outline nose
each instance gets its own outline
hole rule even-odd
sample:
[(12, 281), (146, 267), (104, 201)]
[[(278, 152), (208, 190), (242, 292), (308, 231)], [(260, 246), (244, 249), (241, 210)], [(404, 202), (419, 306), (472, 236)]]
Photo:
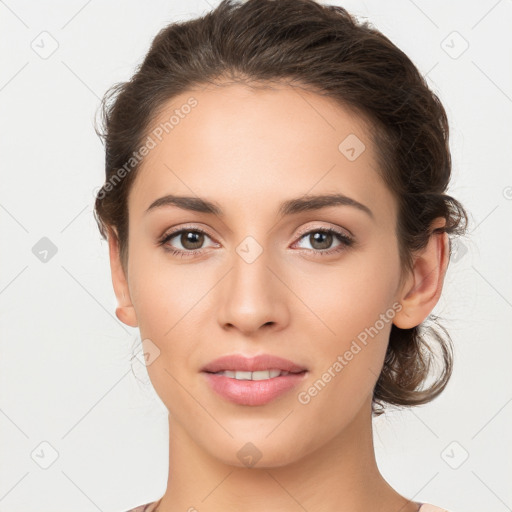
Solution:
[(218, 290), (217, 311), (219, 325), (226, 330), (237, 330), (247, 336), (253, 335), (259, 331), (268, 329), (279, 330), (285, 328), (289, 320), (289, 311), (286, 299), (290, 292), (282, 281), (286, 281), (277, 262), (270, 259), (269, 251), (264, 251), (253, 261), (245, 257), (244, 253), (234, 253), (232, 260), (232, 266)]

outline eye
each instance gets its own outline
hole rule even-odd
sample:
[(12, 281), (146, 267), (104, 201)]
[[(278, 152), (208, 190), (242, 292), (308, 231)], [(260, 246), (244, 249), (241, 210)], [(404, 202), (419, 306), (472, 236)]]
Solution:
[[(210, 238), (206, 232), (198, 228), (183, 228), (166, 234), (159, 240), (158, 244), (163, 246), (164, 250), (181, 257), (193, 255), (199, 253), (203, 246), (205, 239), (205, 237)], [(178, 247), (170, 243), (173, 239), (177, 239), (174, 244), (178, 243)]]
[[(203, 230), (196, 227), (190, 227), (172, 231), (163, 235), (163, 237), (158, 241), (158, 245), (162, 246), (164, 250), (176, 256), (183, 257), (193, 256), (201, 253), (204, 248), (205, 238), (212, 238)], [(355, 242), (351, 237), (333, 228), (317, 228), (319, 229), (310, 230), (302, 234), (298, 242), (304, 240), (311, 245), (311, 249), (306, 248), (308, 252), (312, 252), (316, 255), (327, 255), (340, 252), (351, 246)], [(338, 244), (332, 247), (333, 242), (338, 241)], [(211, 247), (216, 246), (213, 243)], [(298, 247), (304, 250), (304, 247)], [(170, 243), (175, 239), (174, 243)]]
[[(311, 245), (311, 249), (308, 249), (320, 255), (326, 255), (339, 252), (352, 245), (354, 241), (351, 237), (337, 230), (330, 228), (321, 228), (317, 229), (311, 230), (301, 236), (300, 240), (304, 240)], [(337, 240), (339, 245), (335, 245), (332, 249), (332, 244)]]

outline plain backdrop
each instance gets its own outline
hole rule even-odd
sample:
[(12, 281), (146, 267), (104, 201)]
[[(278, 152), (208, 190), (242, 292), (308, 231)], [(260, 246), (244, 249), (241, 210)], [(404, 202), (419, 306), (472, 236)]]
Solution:
[[(4, 0), (0, 2), (0, 142), (1, 146), (0, 227), (0, 512), (118, 512), (160, 498), (166, 487), (168, 455), (167, 412), (148, 381), (146, 369), (133, 354), (140, 342), (138, 331), (117, 321), (106, 243), (101, 239), (92, 214), (94, 195), (104, 180), (104, 149), (92, 127), (101, 96), (113, 83), (129, 79), (144, 56), (155, 34), (168, 23), (202, 15), (219, 3), (213, 0), (178, 1), (94, 0), (43, 1)], [(444, 393), (432, 403), (407, 411), (390, 413), (375, 420), (375, 446), (380, 470), (393, 487), (408, 497), (442, 506), (454, 512), (504, 512), (512, 509), (512, 380), (510, 368), (512, 352), (512, 253), (512, 126), (512, 1), (377, 0), (328, 2), (341, 5), (361, 19), (368, 19), (412, 59), (444, 104), (450, 120), (453, 180), (449, 190), (470, 212), (470, 229), (449, 266), (443, 297), (434, 311), (440, 315), (455, 345), (455, 374)]]

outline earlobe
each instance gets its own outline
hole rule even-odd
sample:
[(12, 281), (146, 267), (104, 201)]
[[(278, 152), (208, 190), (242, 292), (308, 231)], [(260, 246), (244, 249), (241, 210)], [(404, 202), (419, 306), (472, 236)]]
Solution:
[(135, 312), (133, 306), (118, 306), (115, 311), (117, 318), (123, 323), (132, 327), (137, 327), (138, 323), (136, 319)]
[(431, 235), (426, 247), (414, 254), (414, 263), (412, 272), (402, 288), (399, 300), (403, 308), (396, 315), (393, 322), (399, 328), (406, 329), (418, 326), (427, 318), (437, 303), (441, 294), (449, 259), (449, 241), (447, 233), (434, 231), (444, 226), (446, 221), (443, 217), (435, 221), (431, 227)]
[(132, 327), (137, 327), (138, 323), (134, 307), (131, 301), (128, 285), (123, 267), (121, 261), (117, 234), (109, 230), (108, 240), (111, 271), (113, 287), (118, 303), (115, 313), (118, 319), (125, 324)]

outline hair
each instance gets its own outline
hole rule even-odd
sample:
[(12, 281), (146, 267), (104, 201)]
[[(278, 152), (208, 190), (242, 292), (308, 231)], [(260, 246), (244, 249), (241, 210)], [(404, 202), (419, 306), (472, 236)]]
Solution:
[[(141, 162), (133, 163), (133, 157), (141, 146), (151, 123), (170, 99), (195, 87), (210, 84), (219, 86), (228, 79), (248, 85), (276, 83), (301, 87), (332, 99), (344, 108), (358, 115), (366, 124), (377, 155), (379, 173), (395, 198), (398, 209), (396, 230), (403, 273), (412, 269), (414, 252), (424, 248), (433, 232), (449, 234), (451, 254), (451, 236), (464, 234), (467, 224), (467, 215), (462, 205), (446, 193), (451, 173), (448, 120), (442, 104), (410, 59), (385, 36), (367, 22), (359, 22), (342, 7), (321, 5), (313, 0), (223, 0), (215, 9), (198, 18), (170, 24), (159, 31), (144, 59), (130, 80), (115, 84), (104, 94), (100, 107), (104, 132), (96, 131), (105, 144), (105, 182), (96, 197), (94, 215), (102, 237), (113, 236), (118, 242), (122, 266), (127, 269), (128, 245), (128, 194)], [(382, 415), (386, 404), (397, 406), (413, 406), (427, 403), (437, 397), (446, 386), (452, 373), (453, 351), (449, 334), (437, 323), (437, 317), (430, 315), (434, 327), (423, 323), (407, 330), (392, 325), (385, 361), (373, 391), (372, 414)], [(428, 335), (441, 349), (441, 372), (432, 385), (424, 388), (436, 355)], [(432, 221), (440, 217), (445, 219), (445, 226), (431, 230)], [(126, 172), (126, 164), (130, 160), (131, 168)]]

